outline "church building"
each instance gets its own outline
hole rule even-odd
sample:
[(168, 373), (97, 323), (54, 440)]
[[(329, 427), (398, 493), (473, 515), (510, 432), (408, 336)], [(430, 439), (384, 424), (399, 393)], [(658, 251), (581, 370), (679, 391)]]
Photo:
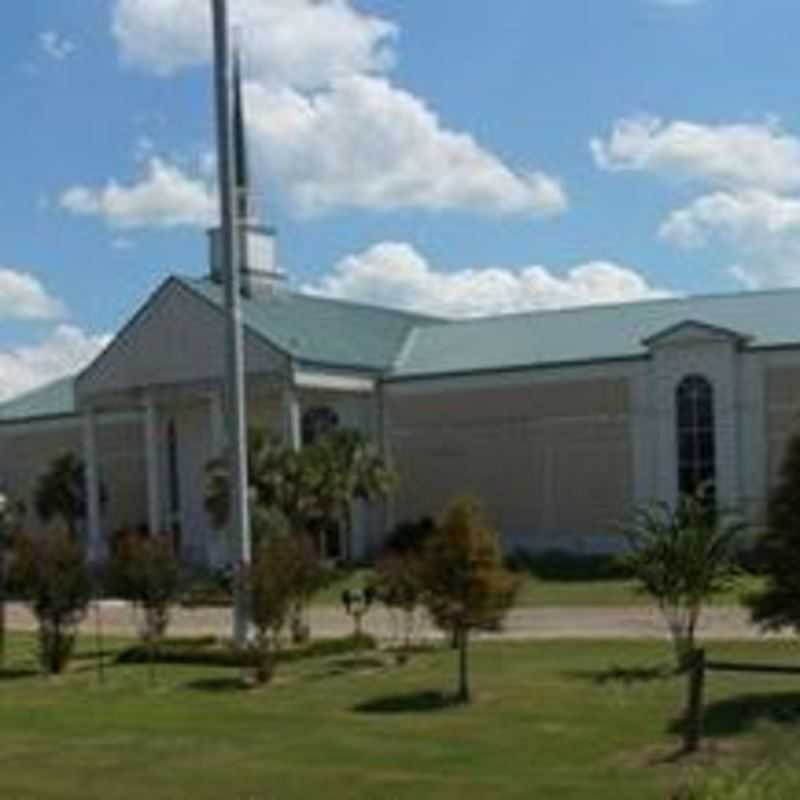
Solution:
[[(671, 502), (701, 481), (712, 481), (718, 503), (759, 520), (798, 409), (800, 394), (800, 290), (680, 298), (455, 321), (303, 294), (292, 289), (278, 257), (274, 231), (256, 224), (249, 206), (242, 120), (239, 112), (237, 172), (242, 206), (241, 268), (248, 425), (270, 429), (298, 448), (324, 426), (353, 427), (374, 440), (399, 476), (399, 486), (385, 509), (358, 513), (353, 554), (360, 559), (376, 553), (392, 524), (438, 512), (454, 496), (467, 493), (481, 498), (509, 549), (602, 551), (619, 545), (614, 529), (637, 505), (656, 498)], [(89, 541), (105, 542), (115, 529), (141, 527), (175, 533), (186, 561), (216, 566), (230, 559), (229, 544), (211, 525), (204, 508), (205, 466), (223, 450), (225, 426), (223, 399), (225, 320), (218, 231), (211, 231), (207, 277), (168, 276), (94, 361), (78, 373), (0, 405), (0, 486), (27, 504), (31, 529), (38, 525), (31, 500), (34, 485), (54, 457), (70, 449), (86, 463)], [(99, 503), (101, 484), (108, 502)]]

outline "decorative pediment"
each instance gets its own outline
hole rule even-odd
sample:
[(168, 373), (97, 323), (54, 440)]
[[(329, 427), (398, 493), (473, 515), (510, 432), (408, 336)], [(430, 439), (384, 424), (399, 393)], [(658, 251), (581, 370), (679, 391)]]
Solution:
[[(222, 310), (174, 279), (168, 279), (78, 378), (76, 387), (79, 403), (101, 395), (129, 392), (147, 387), (221, 380), (225, 367), (225, 318)], [(246, 368), (249, 373), (280, 373), (286, 370), (286, 356), (250, 330), (246, 330), (244, 338)]]
[(720, 343), (726, 342), (737, 347), (742, 345), (752, 338), (750, 335), (732, 329), (695, 320), (688, 319), (662, 329), (642, 340), (642, 344), (648, 348), (668, 346), (684, 346)]

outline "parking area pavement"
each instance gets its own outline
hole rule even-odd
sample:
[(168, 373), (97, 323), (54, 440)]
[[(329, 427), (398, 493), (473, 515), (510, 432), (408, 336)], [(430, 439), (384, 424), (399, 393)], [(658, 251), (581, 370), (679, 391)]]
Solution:
[[(658, 610), (646, 607), (540, 607), (516, 608), (509, 614), (502, 631), (486, 636), (512, 640), (563, 639), (665, 639), (668, 633)], [(170, 634), (176, 636), (196, 636), (200, 635), (229, 636), (231, 629), (231, 611), (227, 607), (176, 608), (170, 627)], [(709, 607), (703, 614), (698, 633), (703, 638), (712, 640), (764, 638), (759, 629), (749, 623), (746, 610), (733, 606)], [(313, 635), (319, 637), (346, 636), (353, 628), (353, 623), (342, 608), (334, 606), (314, 606), (309, 613)], [(130, 605), (121, 601), (108, 600), (100, 603), (100, 616), (105, 633), (116, 635), (134, 635), (137, 630), (137, 615)], [(400, 636), (401, 621), (382, 607), (375, 607), (364, 618), (364, 630), (378, 638), (390, 639)], [(33, 630), (36, 624), (29, 611), (22, 604), (12, 603), (7, 606), (8, 630)], [(433, 638), (441, 635), (428, 621), (420, 619), (415, 632), (418, 637)], [(94, 613), (89, 613), (83, 627), (93, 628), (96, 620)], [(790, 638), (795, 635), (790, 631), (768, 636)]]

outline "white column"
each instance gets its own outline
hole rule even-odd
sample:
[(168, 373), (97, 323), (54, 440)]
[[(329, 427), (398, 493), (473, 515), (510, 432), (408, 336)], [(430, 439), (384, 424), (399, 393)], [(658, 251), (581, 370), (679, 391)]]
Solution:
[[(223, 400), (221, 391), (214, 391), (208, 397), (209, 422), (208, 440), (209, 444), (208, 458), (215, 459), (224, 456), (226, 448), (226, 432)], [(216, 566), (229, 560), (229, 555), (227, 543), (230, 537), (223, 534), (223, 532), (214, 528), (206, 516), (205, 521), (206, 562), (208, 566)]]
[(290, 385), (284, 389), (283, 400), (283, 408), (286, 443), (295, 451), (299, 451), (302, 445), (301, 430), (301, 419), (300, 404), (296, 388)]
[(226, 438), (225, 431), (225, 421), (223, 401), (220, 392), (213, 392), (209, 398), (210, 449), (212, 457), (216, 457), (222, 454), (225, 447)]
[(161, 533), (162, 524), (160, 496), (158, 435), (158, 415), (156, 406), (153, 396), (147, 396), (145, 402), (145, 417), (144, 422), (145, 452), (147, 483), (148, 526), (151, 534)]
[(100, 488), (96, 440), (96, 415), (94, 410), (90, 409), (83, 413), (83, 446), (84, 474), (87, 510), (86, 522), (87, 526), (87, 557), (90, 563), (97, 563), (103, 558), (103, 548), (101, 518)]

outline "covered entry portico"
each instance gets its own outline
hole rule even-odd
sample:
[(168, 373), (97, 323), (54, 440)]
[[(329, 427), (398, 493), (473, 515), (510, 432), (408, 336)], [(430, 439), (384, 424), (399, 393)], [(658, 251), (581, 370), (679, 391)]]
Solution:
[[(101, 485), (105, 488), (109, 505), (113, 505), (116, 489), (101, 472), (97, 432), (105, 417), (123, 412), (138, 417), (145, 476), (145, 495), (140, 519), (127, 521), (130, 526), (174, 534), (185, 562), (216, 567), (229, 561), (229, 544), (223, 533), (212, 529), (204, 507), (207, 463), (225, 451), (222, 312), (177, 281), (170, 280), (76, 381), (76, 401), (82, 421), (82, 448), (86, 470), (88, 546), (90, 558), (104, 559), (109, 543), (108, 512), (101, 505)], [(303, 419), (324, 409), (339, 423), (378, 439), (379, 412), (375, 379), (368, 375), (348, 375), (301, 364), (246, 327), (245, 344), (248, 427), (269, 431), (297, 450), (303, 445)], [(365, 516), (359, 515), (355, 544), (360, 552), (368, 547)]]

